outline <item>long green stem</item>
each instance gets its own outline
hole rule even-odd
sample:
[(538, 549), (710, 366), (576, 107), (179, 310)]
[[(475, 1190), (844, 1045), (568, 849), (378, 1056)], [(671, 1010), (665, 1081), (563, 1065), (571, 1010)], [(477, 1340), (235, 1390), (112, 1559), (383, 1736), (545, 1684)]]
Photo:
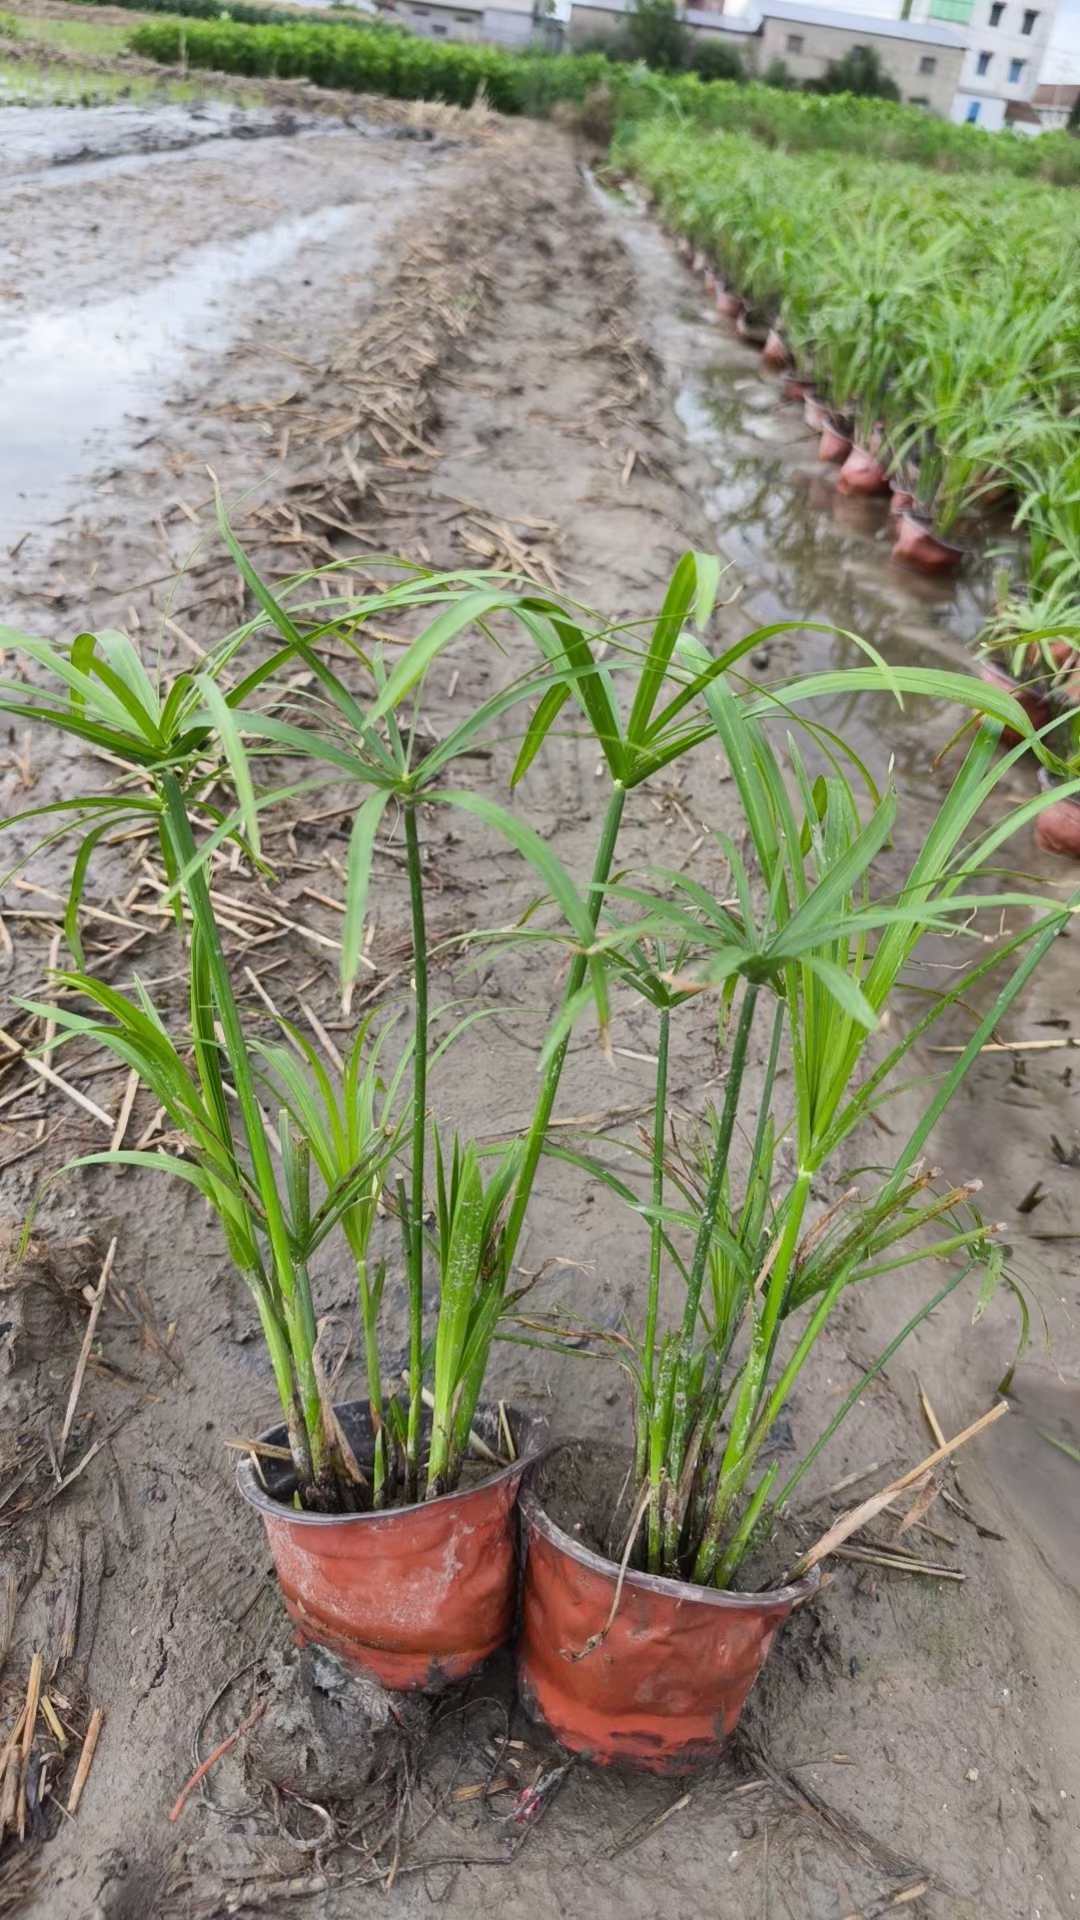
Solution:
[[(670, 1010), (665, 1007), (660, 1011), (653, 1127), (651, 1201), (653, 1216), (651, 1224), (647, 1311), (642, 1362), (641, 1399), (638, 1422), (636, 1476), (639, 1483), (645, 1472), (648, 1452), (648, 1431), (655, 1400), (655, 1358), (663, 1241), (662, 1209), (664, 1197), (664, 1165), (670, 1024)], [(650, 1528), (657, 1517), (655, 1503), (649, 1509)]]
[(211, 972), (215, 1002), (243, 1120), (253, 1174), (265, 1214), (267, 1235), (278, 1280), (311, 1458), (312, 1473), (317, 1482), (323, 1468), (325, 1452), (320, 1398), (302, 1293), (296, 1285), (291, 1246), (246, 1043), (204, 871), (179, 782), (174, 772), (164, 771), (160, 777), (179, 872), (188, 872), (187, 888), (191, 910), (199, 925)]
[(312, 1470), (309, 1441), (297, 1390), (293, 1360), (287, 1337), (275, 1310), (264, 1276), (258, 1273), (245, 1273), (244, 1277), (255, 1301), (270, 1358), (283, 1411), (285, 1415), (289, 1444), (300, 1482), (311, 1478)]
[(409, 1305), (409, 1403), (406, 1448), (406, 1500), (415, 1500), (418, 1492), (422, 1401), (423, 1317), (423, 1274), (428, 1036), (428, 964), (423, 879), (415, 799), (405, 806), (405, 829), (413, 940), (414, 1006), (412, 1151), (408, 1283)]
[(696, 1328), (707, 1262), (725, 1181), (744, 1074), (750, 1034), (760, 988), (754, 984), (747, 984), (732, 1050), (721, 1122), (713, 1152), (713, 1163), (703, 1203), (688, 1282), (682, 1329), (684, 1352), (688, 1352)]
[[(666, 1471), (673, 1488), (678, 1489), (682, 1480), (685, 1448), (693, 1397), (690, 1388), (693, 1348), (709, 1254), (728, 1171), (728, 1162), (738, 1110), (751, 1030), (760, 988), (755, 984), (746, 985), (732, 1049), (723, 1110), (712, 1152), (712, 1165), (702, 1206), (688, 1280), (677, 1362), (672, 1372), (659, 1418), (668, 1437)], [(672, 1569), (677, 1558), (680, 1517), (676, 1498), (667, 1505), (661, 1547), (664, 1565)]]
[[(516, 1182), (508, 1217), (504, 1244), (507, 1274), (509, 1274), (522, 1229), (571, 1037), (567, 1033), (548, 1064), (525, 1143), (522, 1163)], [(605, 889), (609, 879), (627, 791), (620, 781), (613, 784), (594, 867), (587, 912), (593, 929), (597, 926)], [(564, 1006), (576, 997), (584, 982), (589, 957), (583, 950), (575, 955), (568, 974), (564, 998)]]
[(383, 1418), (383, 1397), (379, 1351), (376, 1303), (370, 1288), (366, 1257), (357, 1257), (358, 1293), (364, 1343), (369, 1405), (373, 1439), (372, 1505), (377, 1508), (385, 1504), (386, 1492), (386, 1443)]

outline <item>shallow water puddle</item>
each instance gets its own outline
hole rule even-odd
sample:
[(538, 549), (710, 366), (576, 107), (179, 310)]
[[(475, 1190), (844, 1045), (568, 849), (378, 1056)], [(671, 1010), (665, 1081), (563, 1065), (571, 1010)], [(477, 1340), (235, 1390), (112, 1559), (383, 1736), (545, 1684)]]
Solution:
[(0, 541), (9, 544), (62, 509), (76, 475), (91, 459), (130, 443), (131, 431), (124, 417), (133, 409), (150, 410), (181, 371), (193, 348), (225, 345), (241, 319), (228, 311), (227, 296), (278, 269), (304, 245), (324, 244), (341, 233), (358, 209), (342, 204), (308, 216), (287, 219), (236, 241), (207, 245), (182, 255), (173, 273), (140, 291), (125, 291), (108, 300), (79, 308), (0, 318)]

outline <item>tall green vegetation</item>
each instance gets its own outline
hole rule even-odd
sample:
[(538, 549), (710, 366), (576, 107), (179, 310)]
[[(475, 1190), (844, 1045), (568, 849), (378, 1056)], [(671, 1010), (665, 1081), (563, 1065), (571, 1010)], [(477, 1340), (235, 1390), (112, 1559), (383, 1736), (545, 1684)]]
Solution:
[(804, 91), (771, 74), (743, 85), (719, 80), (708, 83), (689, 73), (627, 86), (619, 95), (621, 120), (652, 118), (659, 108), (680, 118), (684, 143), (691, 149), (704, 134), (723, 131), (747, 134), (763, 144), (791, 154), (825, 152), (863, 156), (868, 162), (907, 161), (939, 173), (998, 174), (1068, 186), (1080, 184), (1080, 148), (1066, 132), (1042, 134), (1038, 139), (1021, 139), (939, 119), (922, 109), (888, 100)]
[[(378, 26), (339, 25), (335, 15), (317, 24), (243, 25), (215, 7), (217, 20), (150, 22), (134, 30), (129, 43), (134, 51), (161, 62), (256, 76), (304, 77), (326, 87), (383, 93), (402, 98), (437, 98), (468, 106), (481, 88), (497, 111), (544, 114), (558, 101), (582, 102), (600, 84), (613, 89), (619, 122), (649, 120), (659, 111), (676, 112), (687, 125), (683, 136), (691, 146), (704, 131), (743, 131), (765, 144), (793, 152), (833, 151), (910, 162), (940, 172), (1002, 174), (1065, 185), (1080, 185), (1080, 146), (1066, 132), (1021, 140), (939, 120), (922, 110), (885, 99), (801, 91), (779, 61), (757, 82), (731, 70), (738, 56), (711, 36), (700, 38), (680, 54), (659, 52), (656, 77), (624, 62), (635, 56), (624, 34), (604, 43), (614, 60), (601, 51), (553, 55), (506, 52), (493, 47), (429, 41)], [(670, 39), (667, 0), (647, 0), (645, 20), (655, 22), (666, 47)], [(183, 7), (183, 0), (154, 0), (164, 12)], [(196, 0), (200, 15), (214, 1)], [(729, 78), (716, 77), (720, 65), (729, 68)]]

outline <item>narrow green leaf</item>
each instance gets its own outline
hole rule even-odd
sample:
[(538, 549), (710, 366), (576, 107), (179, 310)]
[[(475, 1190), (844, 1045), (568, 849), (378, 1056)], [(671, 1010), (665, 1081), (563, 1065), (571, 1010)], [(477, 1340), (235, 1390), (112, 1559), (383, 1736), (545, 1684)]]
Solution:
[(376, 790), (363, 801), (355, 817), (349, 843), (340, 975), (343, 994), (347, 1003), (359, 969), (363, 942), (366, 906), (371, 864), (377, 832), (390, 796), (385, 790)]
[(539, 703), (531, 720), (511, 776), (510, 785), (512, 790), (521, 781), (533, 761), (554, 721), (569, 697), (570, 691), (568, 684), (558, 684), (549, 688)]

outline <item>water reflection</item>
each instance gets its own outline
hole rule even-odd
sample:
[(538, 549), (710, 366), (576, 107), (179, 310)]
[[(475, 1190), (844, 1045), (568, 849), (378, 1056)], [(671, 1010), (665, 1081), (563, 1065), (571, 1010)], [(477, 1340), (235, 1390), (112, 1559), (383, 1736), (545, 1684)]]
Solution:
[(194, 248), (180, 257), (172, 274), (142, 289), (81, 307), (6, 317), (0, 324), (0, 541), (9, 544), (62, 507), (88, 452), (107, 435), (111, 454), (124, 439), (125, 415), (140, 403), (152, 405), (182, 370), (193, 347), (212, 344), (220, 350), (234, 328), (221, 302), (233, 291), (277, 270), (304, 244), (327, 241), (339, 233), (354, 211), (350, 206), (336, 206), (309, 216), (288, 219), (241, 239)]
[[(886, 501), (846, 498), (835, 490), (835, 471), (816, 461), (816, 441), (805, 426), (800, 406), (780, 402), (777, 382), (762, 377), (734, 343), (719, 339), (717, 361), (684, 380), (676, 399), (677, 412), (689, 439), (708, 454), (717, 476), (703, 501), (722, 550), (743, 583), (742, 605), (753, 625), (779, 619), (821, 621), (864, 637), (892, 663), (961, 670), (970, 665), (972, 647), (991, 607), (994, 555), (1010, 545), (1007, 528), (990, 529), (956, 581), (926, 578), (891, 561), (892, 538)], [(862, 695), (857, 711), (838, 709), (829, 715), (833, 725), (856, 727), (864, 742), (887, 724), (890, 746), (910, 772), (927, 764), (927, 728), (944, 738), (940, 705), (910, 699), (903, 722), (887, 695), (869, 703)], [(806, 635), (799, 643), (799, 666), (822, 669), (858, 663), (859, 650), (843, 637)]]

